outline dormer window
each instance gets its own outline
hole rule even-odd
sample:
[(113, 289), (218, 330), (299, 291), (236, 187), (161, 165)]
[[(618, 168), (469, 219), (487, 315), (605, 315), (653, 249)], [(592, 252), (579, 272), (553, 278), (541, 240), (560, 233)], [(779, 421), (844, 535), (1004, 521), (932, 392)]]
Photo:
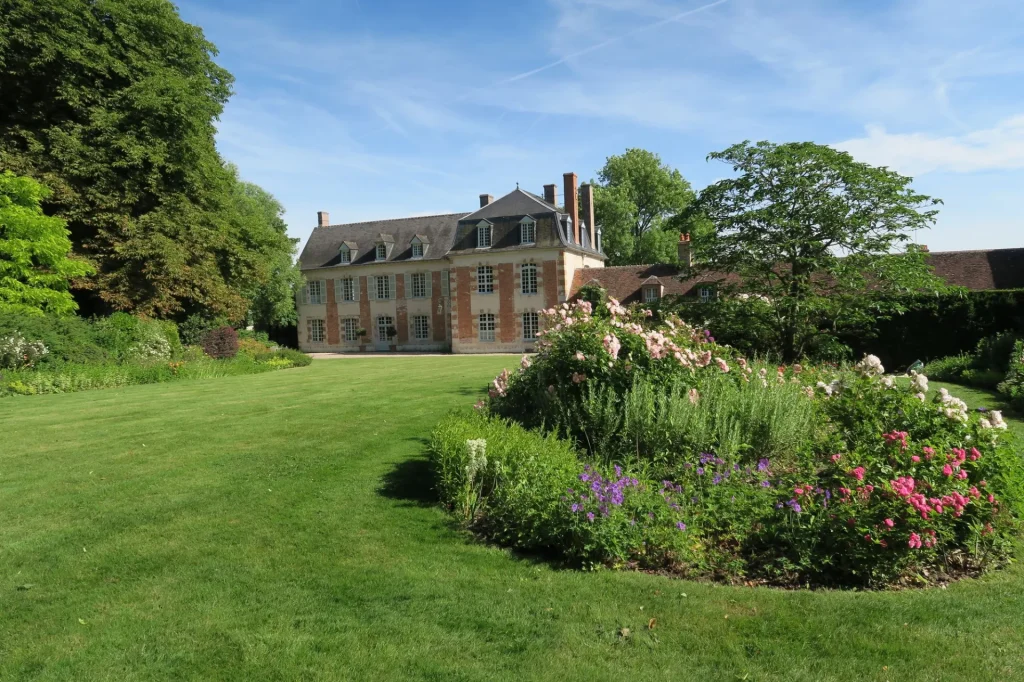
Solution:
[(351, 250), (348, 246), (343, 244), (339, 250), (340, 264), (351, 264)]
[(424, 252), (424, 245), (418, 239), (414, 239), (411, 244), (412, 259), (419, 259), (423, 258)]
[(573, 230), (573, 222), (571, 217), (567, 216), (566, 219), (566, 233), (567, 241), (573, 242), (574, 231)]
[(703, 286), (698, 289), (699, 298), (702, 303), (707, 303), (715, 299), (715, 291), (714, 287), (710, 286)]
[(385, 243), (378, 243), (376, 246), (375, 256), (377, 261), (385, 261), (387, 258), (387, 247)]
[(490, 248), (492, 244), (492, 227), (490, 223), (486, 221), (481, 221), (477, 226), (477, 248)]
[(521, 236), (521, 244), (534, 244), (536, 239), (536, 221), (529, 216), (525, 216), (520, 222)]
[(657, 302), (660, 298), (660, 286), (656, 285), (648, 286), (643, 288), (643, 303), (652, 303)]

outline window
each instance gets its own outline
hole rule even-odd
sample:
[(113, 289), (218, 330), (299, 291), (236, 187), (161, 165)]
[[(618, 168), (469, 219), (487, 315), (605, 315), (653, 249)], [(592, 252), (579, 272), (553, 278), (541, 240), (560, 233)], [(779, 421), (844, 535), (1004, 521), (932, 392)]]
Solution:
[(353, 277), (340, 279), (341, 285), (341, 301), (350, 302), (356, 300), (355, 295), (355, 286)]
[(342, 245), (339, 250), (340, 263), (345, 264), (351, 263), (351, 251), (347, 245)]
[(378, 276), (375, 278), (376, 286), (377, 299), (387, 300), (392, 298), (391, 281), (391, 276)]
[(425, 316), (413, 316), (413, 335), (416, 340), (425, 340), (429, 339), (429, 317), (424, 315)]
[(325, 323), (323, 319), (307, 319), (307, 332), (309, 343), (323, 343), (325, 338)]
[(495, 318), (494, 314), (488, 313), (484, 313), (479, 315), (479, 340), (482, 342), (495, 342)]
[(421, 259), (424, 254), (424, 248), (423, 244), (415, 240), (412, 244), (412, 259)]
[(413, 298), (422, 298), (426, 297), (426, 273), (413, 273), (411, 276), (411, 293)]
[(382, 261), (386, 260), (387, 256), (387, 247), (385, 243), (377, 244), (376, 249), (375, 255), (377, 261)]
[(479, 266), (477, 272), (477, 279), (478, 293), (494, 293), (494, 286), (493, 269), (489, 266)]
[(701, 286), (698, 290), (700, 300), (702, 303), (706, 303), (714, 299), (714, 291), (713, 287), (707, 286)]
[(643, 302), (648, 303), (655, 302), (659, 300), (660, 296), (660, 292), (659, 287), (655, 286), (651, 286), (643, 288)]
[(539, 314), (536, 312), (527, 312), (522, 314), (523, 332), (523, 336), (524, 340), (535, 340), (537, 337), (539, 329)]
[(538, 292), (537, 271), (537, 266), (532, 263), (528, 263), (521, 266), (521, 292), (524, 294), (535, 294)]
[(574, 235), (573, 223), (572, 218), (567, 216), (566, 219), (566, 240), (571, 243), (574, 243), (575, 233)]
[(536, 236), (536, 222), (528, 217), (521, 220), (521, 244), (534, 244)]
[(358, 318), (346, 318), (343, 320), (344, 336), (345, 340), (349, 342), (359, 341), (358, 328)]
[(491, 225), (485, 221), (483, 221), (477, 225), (477, 248), (490, 248), (492, 243), (492, 234)]
[(319, 280), (317, 281), (310, 281), (307, 285), (307, 302), (310, 304), (324, 304), (324, 282)]
[(392, 338), (392, 334), (394, 326), (394, 319), (390, 316), (377, 316), (377, 337), (379, 341), (388, 341)]

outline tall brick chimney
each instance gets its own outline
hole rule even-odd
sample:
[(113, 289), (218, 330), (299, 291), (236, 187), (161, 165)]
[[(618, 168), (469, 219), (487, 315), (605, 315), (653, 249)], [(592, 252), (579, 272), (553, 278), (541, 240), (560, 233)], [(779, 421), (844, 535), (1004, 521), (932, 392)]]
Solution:
[(590, 248), (597, 250), (596, 231), (593, 194), (593, 188), (590, 183), (586, 183), (580, 186), (580, 210), (581, 218), (586, 225), (589, 235)]
[(692, 253), (690, 237), (690, 233), (681, 233), (677, 247), (678, 251), (678, 258), (682, 266), (687, 268), (692, 266)]
[(481, 194), (479, 197), (480, 203), (480, 207), (482, 208), (490, 204), (494, 199), (493, 195), (485, 194)]
[(548, 203), (554, 206), (557, 206), (557, 185), (553, 184), (544, 185), (544, 200)]
[(324, 227), (329, 226), (330, 222), (329, 217), (329, 213), (326, 211), (317, 211), (318, 227)]
[(577, 182), (577, 177), (575, 173), (570, 172), (563, 174), (565, 199), (565, 210), (572, 219), (574, 240), (575, 245), (580, 243), (579, 212)]

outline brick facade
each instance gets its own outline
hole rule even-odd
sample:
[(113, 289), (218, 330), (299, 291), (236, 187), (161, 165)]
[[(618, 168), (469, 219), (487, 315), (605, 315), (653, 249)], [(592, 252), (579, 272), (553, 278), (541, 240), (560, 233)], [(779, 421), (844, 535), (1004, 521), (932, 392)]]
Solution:
[(340, 341), (340, 322), (335, 297), (334, 279), (325, 279), (326, 295), (326, 317), (325, 322), (327, 343), (332, 346), (337, 346)]
[(395, 278), (396, 282), (396, 315), (395, 324), (397, 331), (397, 344), (401, 345), (409, 342), (410, 335), (408, 311), (408, 306), (406, 298), (405, 283), (405, 277), (400, 275)]
[(502, 263), (497, 266), (497, 293), (499, 300), (498, 312), (496, 321), (501, 333), (496, 332), (496, 338), (503, 343), (509, 343), (516, 340), (516, 317), (515, 302), (514, 263)]

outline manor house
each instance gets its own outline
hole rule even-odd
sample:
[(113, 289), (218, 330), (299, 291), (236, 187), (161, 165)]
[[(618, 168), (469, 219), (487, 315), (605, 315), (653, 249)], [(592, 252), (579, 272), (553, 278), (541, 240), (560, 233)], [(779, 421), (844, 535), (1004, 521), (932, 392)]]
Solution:
[(307, 283), (298, 298), (298, 345), (305, 352), (376, 352), (385, 351), (477, 353), (533, 351), (540, 326), (540, 311), (568, 299), (577, 270), (604, 267), (600, 230), (594, 224), (593, 188), (587, 183), (578, 188), (574, 172), (564, 174), (564, 207), (558, 204), (557, 185), (545, 185), (543, 197), (518, 188), (495, 201), (491, 195), (480, 195), (479, 208), (473, 212), (332, 225), (326, 212), (318, 213), (318, 223), (300, 255), (300, 267)]

